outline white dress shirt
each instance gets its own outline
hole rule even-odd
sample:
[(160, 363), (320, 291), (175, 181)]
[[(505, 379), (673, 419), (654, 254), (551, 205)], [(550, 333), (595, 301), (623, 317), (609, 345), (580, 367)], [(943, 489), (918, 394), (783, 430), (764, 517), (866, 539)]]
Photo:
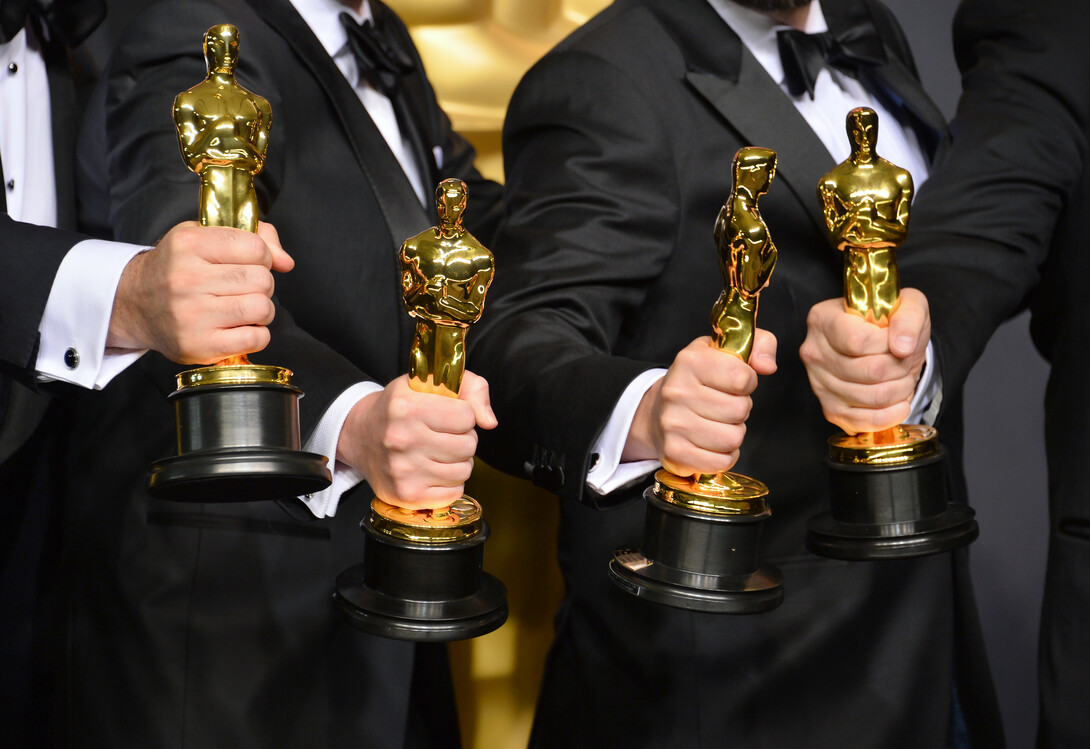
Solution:
[[(850, 143), (846, 134), (845, 116), (853, 108), (864, 105), (876, 110), (880, 123), (879, 154), (911, 172), (917, 191), (929, 174), (927, 160), (914, 132), (905, 128), (855, 79), (827, 68), (821, 70), (815, 83), (815, 96), (811, 101), (808, 92), (796, 97), (787, 92), (776, 32), (788, 27), (759, 12), (745, 8), (729, 0), (707, 0), (719, 15), (735, 32), (772, 79), (778, 83), (838, 164), (850, 156)], [(621, 454), (637, 409), (644, 394), (668, 370), (652, 368), (637, 378), (625, 389), (593, 450), (599, 457), (588, 473), (587, 486), (604, 495), (640, 478), (659, 467), (657, 460), (620, 463)], [(912, 402), (908, 423), (918, 423), (927, 418), (934, 421), (941, 392), (941, 381), (934, 365), (933, 347), (929, 341), (926, 353), (926, 365)], [(820, 34), (828, 28), (819, 0), (812, 0), (803, 32)]]
[[(348, 12), (358, 23), (372, 18), (369, 3), (364, 2), (360, 13), (336, 0), (291, 0), (294, 7), (310, 28), (354, 90), (401, 166), (422, 204), (426, 198), (422, 177), (413, 157), (411, 146), (400, 130), (392, 104), (388, 98), (362, 79), (354, 56), (348, 46), (347, 34), (339, 20), (339, 13)], [(312, 512), (318, 517), (333, 516), (342, 494), (364, 479), (362, 474), (336, 459), (336, 448), (344, 422), (352, 408), (365, 396), (383, 389), (375, 382), (361, 382), (347, 389), (328, 408), (303, 449), (328, 456), (334, 480), (330, 487), (302, 498)], [(441, 152), (436, 154), (441, 167)]]
[[(144, 248), (126, 244), (90, 240), (75, 244), (60, 264), (39, 326), (40, 340), (36, 369), (41, 380), (59, 380), (89, 388), (100, 388), (143, 353), (138, 351), (114, 351), (107, 354), (105, 346), (116, 287), (126, 263)], [(3, 184), (8, 216), (18, 221), (54, 228), (58, 220), (48, 75), (38, 39), (26, 28), (0, 47), (0, 160), (3, 164)]]

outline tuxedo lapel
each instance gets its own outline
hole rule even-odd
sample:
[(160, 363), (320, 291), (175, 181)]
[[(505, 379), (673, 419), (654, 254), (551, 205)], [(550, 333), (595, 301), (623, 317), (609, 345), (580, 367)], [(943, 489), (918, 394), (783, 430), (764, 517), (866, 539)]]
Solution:
[(739, 135), (742, 143), (774, 149), (778, 154), (777, 171), (779, 178), (787, 184), (817, 229), (824, 233), (824, 222), (814, 193), (821, 176), (835, 166), (834, 160), (799, 112), (737, 36), (705, 0), (675, 0), (669, 3), (655, 4), (653, 9), (677, 43), (689, 68), (685, 80)]
[(331, 100), (345, 130), (355, 156), (372, 190), (389, 229), (393, 252), (398, 249), (402, 240), (427, 228), (431, 223), (402, 168), (350, 85), (305, 22), (286, 0), (246, 0), (253, 8), (292, 48)]

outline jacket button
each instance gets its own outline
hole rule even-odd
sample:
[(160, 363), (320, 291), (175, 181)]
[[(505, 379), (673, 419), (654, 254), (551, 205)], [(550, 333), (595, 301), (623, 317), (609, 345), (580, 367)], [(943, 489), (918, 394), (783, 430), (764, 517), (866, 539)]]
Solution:
[(78, 351), (74, 348), (68, 348), (63, 356), (66, 367), (72, 370), (76, 369), (78, 367), (80, 359)]

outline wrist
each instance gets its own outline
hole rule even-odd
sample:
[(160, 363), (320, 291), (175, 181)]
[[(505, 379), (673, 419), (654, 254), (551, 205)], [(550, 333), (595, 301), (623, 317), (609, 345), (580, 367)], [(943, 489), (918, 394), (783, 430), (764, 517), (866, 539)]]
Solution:
[(148, 251), (146, 250), (137, 254), (128, 262), (123, 270), (116, 289), (106, 340), (106, 348), (114, 348), (139, 350), (153, 348), (142, 329), (143, 317), (139, 308), (139, 300), (142, 296), (141, 291)]
[(653, 413), (655, 404), (662, 385), (662, 378), (649, 387), (642, 397), (630, 426), (621, 455), (621, 462), (631, 462), (657, 459), (658, 455), (652, 435)]
[(365, 466), (365, 452), (363, 442), (367, 435), (372, 434), (373, 425), (369, 424), (374, 407), (382, 391), (376, 391), (361, 398), (350, 410), (342, 428), (338, 440), (336, 451), (337, 459), (366, 476), (368, 472)]

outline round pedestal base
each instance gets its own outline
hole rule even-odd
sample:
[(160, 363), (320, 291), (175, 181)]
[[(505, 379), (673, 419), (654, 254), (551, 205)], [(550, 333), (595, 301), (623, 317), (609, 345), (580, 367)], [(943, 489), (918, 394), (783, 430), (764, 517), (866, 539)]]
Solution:
[(911, 558), (947, 551), (971, 543), (979, 533), (972, 509), (963, 504), (949, 503), (943, 450), (936, 444), (930, 455), (891, 465), (848, 463), (832, 460), (827, 461), (831, 484), (831, 510), (809, 519), (806, 543), (810, 551), (821, 556), (852, 561)]
[(177, 501), (218, 503), (286, 499), (322, 490), (331, 483), (326, 456), (293, 450), (254, 448), (221, 448), (191, 453), (156, 461), (152, 464), (148, 484), (148, 492), (156, 498)]
[(844, 523), (836, 520), (831, 513), (823, 513), (810, 519), (806, 541), (807, 548), (813, 553), (830, 558), (855, 561), (911, 558), (952, 550), (970, 543), (980, 535), (974, 511), (965, 504), (951, 503), (944, 512), (932, 517), (897, 523), (871, 524)]
[(738, 486), (753, 484), (753, 501), (735, 497), (731, 500), (740, 506), (760, 506), (760, 511), (725, 513), (722, 504), (706, 503), (710, 510), (703, 509), (705, 503), (692, 501), (688, 495), (697, 490), (690, 487), (680, 503), (671, 482), (658, 475), (655, 485), (645, 491), (646, 509), (643, 543), (640, 550), (624, 549), (616, 551), (608, 567), (611, 581), (630, 594), (664, 605), (698, 611), (735, 614), (759, 613), (777, 607), (783, 600), (782, 572), (758, 559), (762, 525), (771, 515), (763, 500), (768, 491), (764, 485), (745, 477), (738, 477)]
[(783, 601), (783, 576), (779, 569), (763, 563), (751, 574), (704, 575), (679, 571), (654, 562), (636, 550), (618, 550), (609, 564), (609, 573), (611, 581), (627, 592), (650, 601), (678, 608), (714, 613), (737, 614), (760, 613), (778, 607)]
[(364, 582), (364, 565), (360, 564), (343, 571), (336, 580), (335, 600), (340, 610), (352, 626), (367, 633), (387, 638), (420, 642), (443, 642), (468, 639), (489, 633), (500, 627), (508, 617), (506, 590), (502, 583), (491, 575), (481, 572), (479, 588), (472, 596), (444, 600), (420, 601), (394, 598), (371, 589)]
[(392, 520), (385, 503), (375, 499), (371, 512), (360, 522), (367, 539), (363, 563), (343, 571), (336, 580), (335, 602), (351, 625), (367, 633), (389, 638), (421, 642), (441, 642), (473, 638), (495, 630), (506, 621), (508, 614), (506, 589), (497, 579), (483, 571), (483, 550), (490, 530), (478, 513), (456, 528), (439, 528), (437, 537), (427, 540), (416, 536), (421, 530), (414, 516), (404, 525)]

